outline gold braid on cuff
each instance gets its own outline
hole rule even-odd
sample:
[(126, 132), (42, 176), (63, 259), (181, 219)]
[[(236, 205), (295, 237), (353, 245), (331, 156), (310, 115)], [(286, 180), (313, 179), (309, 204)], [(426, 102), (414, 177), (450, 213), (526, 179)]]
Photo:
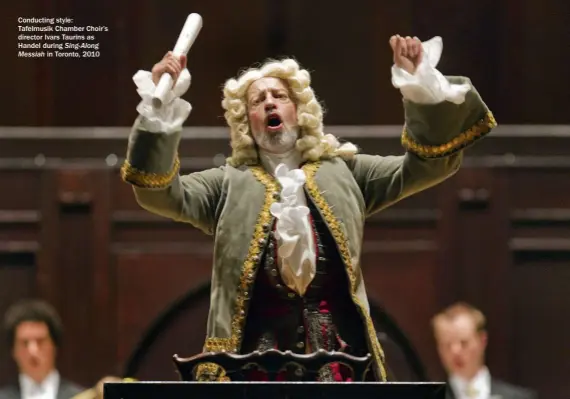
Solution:
[(180, 169), (180, 161), (178, 155), (175, 158), (173, 168), (168, 172), (163, 174), (146, 172), (134, 167), (126, 160), (121, 168), (121, 178), (126, 182), (142, 188), (158, 189), (167, 187), (173, 180)]
[(425, 158), (439, 158), (448, 156), (468, 146), (488, 134), (497, 124), (496, 120), (491, 112), (488, 110), (484, 117), (473, 126), (447, 143), (439, 145), (422, 145), (415, 141), (408, 133), (407, 129), (404, 128), (401, 139), (401, 143), (406, 150)]

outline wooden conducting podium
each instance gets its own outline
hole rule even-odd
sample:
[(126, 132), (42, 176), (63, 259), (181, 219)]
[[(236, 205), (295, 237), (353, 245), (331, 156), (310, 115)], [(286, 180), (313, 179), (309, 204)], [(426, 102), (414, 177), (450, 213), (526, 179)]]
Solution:
[[(104, 399), (217, 399), (310, 399), (315, 398), (346, 399), (445, 399), (445, 383), (416, 383), (394, 382), (380, 383), (363, 381), (371, 366), (371, 356), (355, 357), (344, 353), (320, 351), (312, 354), (301, 355), (273, 350), (242, 355), (226, 353), (203, 353), (190, 358), (180, 358), (174, 355), (174, 362), (181, 378), (181, 382), (160, 381), (105, 383), (104, 388)], [(318, 382), (319, 371), (331, 363), (342, 363), (351, 369), (354, 382)], [(196, 368), (201, 364), (216, 364), (224, 370), (224, 381), (196, 381)], [(270, 381), (258, 382), (245, 381), (244, 374), (253, 367), (265, 372)], [(277, 382), (277, 377), (281, 370), (293, 367), (298, 381)]]

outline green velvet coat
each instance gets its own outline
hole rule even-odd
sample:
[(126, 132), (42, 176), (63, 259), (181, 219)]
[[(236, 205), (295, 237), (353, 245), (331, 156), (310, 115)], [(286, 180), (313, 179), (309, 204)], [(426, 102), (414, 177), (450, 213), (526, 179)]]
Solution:
[[(185, 175), (179, 175), (178, 146), (182, 132), (168, 134), (152, 133), (141, 130), (137, 119), (131, 132), (126, 159), (122, 169), (122, 179), (132, 185), (138, 203), (146, 210), (173, 220), (188, 223), (215, 238), (210, 307), (204, 351), (239, 352), (254, 281), (273, 220), (269, 210), (279, 191), (278, 182), (259, 165), (234, 167), (228, 165)], [(308, 199), (316, 205), (336, 242), (349, 278), (352, 298), (361, 314), (362, 324), (367, 333), (369, 351), (373, 356), (376, 379), (386, 380), (385, 359), (370, 316), (366, 290), (360, 264), (364, 224), (367, 217), (405, 198), (435, 185), (454, 174), (461, 165), (462, 150), (487, 134), (496, 124), (493, 116), (473, 87), (466, 95), (466, 101), (459, 105), (448, 102), (431, 105), (422, 105), (404, 101), (405, 121), (401, 141), (406, 153), (398, 156), (356, 155), (352, 160), (334, 159), (305, 163), (302, 167), (307, 177), (305, 188)], [(211, 365), (201, 369), (201, 373), (212, 373), (223, 379), (223, 370)], [(462, 77), (447, 77), (454, 83), (472, 82)]]

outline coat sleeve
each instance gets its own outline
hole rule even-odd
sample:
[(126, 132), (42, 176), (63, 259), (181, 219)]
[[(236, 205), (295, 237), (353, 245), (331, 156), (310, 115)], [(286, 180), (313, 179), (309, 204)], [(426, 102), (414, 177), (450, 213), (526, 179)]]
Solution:
[(155, 214), (178, 221), (188, 223), (210, 235), (214, 233), (216, 222), (216, 212), (221, 196), (224, 171), (223, 167), (209, 169), (184, 175), (180, 175), (180, 161), (178, 155), (178, 147), (181, 136), (181, 130), (169, 133), (159, 132), (151, 132), (140, 129), (140, 116), (135, 122), (130, 134), (126, 159), (121, 169), (121, 176), (124, 181), (132, 185), (137, 202), (143, 208)]
[(434, 104), (418, 104), (404, 99), (405, 123), (401, 138), (405, 153), (398, 156), (384, 156), (359, 154), (347, 162), (362, 192), (366, 206), (367, 216), (385, 208), (411, 195), (436, 185), (454, 174), (460, 167), (464, 150), (489, 133), (496, 125), (495, 118), (467, 77), (446, 77), (452, 83), (459, 84), (466, 83), (471, 86), (465, 97), (465, 101), (460, 104), (445, 101)]

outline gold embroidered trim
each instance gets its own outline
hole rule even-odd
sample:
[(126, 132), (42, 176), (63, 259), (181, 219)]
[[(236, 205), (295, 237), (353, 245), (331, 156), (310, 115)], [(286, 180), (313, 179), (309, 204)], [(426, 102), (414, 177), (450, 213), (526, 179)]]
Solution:
[(350, 253), (348, 246), (347, 240), (338, 221), (327, 202), (320, 192), (314, 178), (321, 163), (308, 163), (303, 166), (306, 174), (306, 186), (311, 196), (319, 208), (339, 248), (340, 255), (347, 267), (351, 288), (351, 295), (354, 302), (360, 309), (366, 321), (366, 325), (369, 338), (375, 360), (380, 370), (381, 377), (383, 381), (387, 381), (386, 371), (384, 365), (384, 353), (379, 343), (375, 329), (371, 318), (366, 309), (356, 295), (357, 283), (356, 275), (352, 265)]
[(243, 265), (231, 327), (232, 334), (231, 338), (207, 338), (204, 346), (204, 350), (210, 352), (236, 352), (241, 345), (243, 331), (246, 315), (246, 304), (250, 297), (255, 279), (256, 269), (261, 258), (263, 248), (265, 244), (266, 236), (267, 232), (265, 228), (271, 222), (272, 218), (269, 210), (271, 205), (275, 200), (274, 194), (277, 192), (277, 182), (260, 166), (250, 167), (250, 169), (255, 178), (265, 186), (265, 197), (263, 207), (259, 214), (247, 255)]
[(232, 352), (233, 348), (232, 339), (230, 338), (207, 338), (204, 347), (204, 352)]
[(126, 182), (142, 188), (165, 188), (171, 183), (180, 169), (180, 161), (178, 155), (174, 159), (174, 164), (171, 170), (165, 174), (151, 173), (140, 170), (134, 167), (127, 161), (125, 161), (121, 168), (121, 178)]
[(226, 374), (225, 369), (215, 363), (208, 362), (199, 364), (196, 368), (196, 380), (204, 382), (207, 381), (230, 381), (230, 378)]
[(405, 149), (422, 157), (429, 158), (436, 158), (448, 156), (456, 152), (488, 134), (493, 128), (498, 125), (491, 111), (488, 111), (485, 116), (481, 119), (473, 126), (449, 142), (441, 145), (422, 145), (415, 141), (409, 134), (406, 128), (404, 128), (401, 139), (401, 143)]

